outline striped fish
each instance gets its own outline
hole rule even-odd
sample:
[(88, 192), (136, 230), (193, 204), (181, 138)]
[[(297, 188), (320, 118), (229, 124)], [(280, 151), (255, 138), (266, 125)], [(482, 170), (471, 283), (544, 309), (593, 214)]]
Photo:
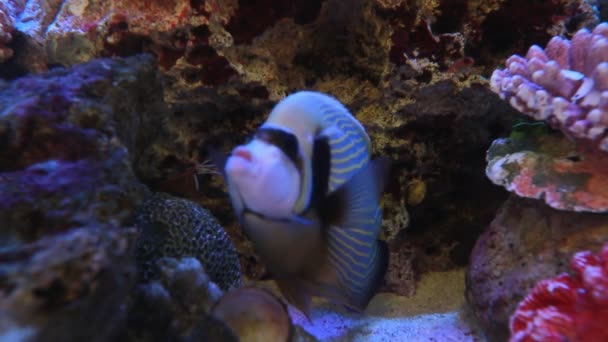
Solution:
[(246, 234), (252, 241), (261, 259), (270, 271), (286, 299), (310, 318), (310, 296), (322, 296), (358, 311), (364, 310), (378, 288), (386, 271), (388, 255), (385, 243), (379, 240), (382, 214), (380, 200), (388, 167), (387, 159), (370, 160), (371, 142), (364, 128), (338, 100), (326, 94), (310, 91), (300, 91), (285, 98), (276, 105), (265, 122), (259, 127), (251, 141), (235, 148), (229, 158), (211, 150), (211, 158), (223, 171), (234, 210)]

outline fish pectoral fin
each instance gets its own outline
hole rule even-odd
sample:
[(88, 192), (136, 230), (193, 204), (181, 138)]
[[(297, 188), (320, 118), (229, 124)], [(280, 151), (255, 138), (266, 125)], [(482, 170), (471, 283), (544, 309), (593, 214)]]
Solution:
[(286, 220), (290, 222), (305, 226), (310, 226), (314, 224), (314, 222), (302, 216), (293, 214), (295, 215), (293, 215), (289, 216)]
[[(381, 219), (381, 211), (380, 202), (382, 194), (384, 190), (389, 170), (390, 163), (387, 158), (378, 158), (368, 162), (350, 179), (333, 192), (324, 198), (324, 199), (317, 208), (323, 221), (332, 225), (344, 227), (355, 227), (367, 222), (371, 219)], [(371, 225), (368, 223), (365, 227), (373, 229), (374, 239), (380, 232), (380, 225), (375, 222)]]
[(310, 314), (311, 298), (309, 294), (305, 290), (303, 286), (299, 284), (297, 280), (292, 280), (281, 278), (279, 279), (275, 279), (276, 283), (286, 300), (304, 314), (307, 319), (312, 322)]
[(332, 272), (349, 299), (346, 305), (356, 309), (363, 310), (381, 285), (388, 265), (388, 249), (385, 242), (378, 239), (381, 231), (382, 211), (380, 205), (380, 197), (382, 193), (389, 164), (387, 159), (376, 159), (369, 162), (347, 182), (328, 197), (327, 202), (319, 209), (323, 211), (322, 217), (331, 222), (327, 230), (328, 251), (327, 256), (327, 266)]
[(221, 173), (224, 179), (228, 179), (226, 178), (225, 167), (227, 162), (228, 156), (215, 148), (210, 146), (206, 146), (208, 147), (206, 148), (208, 156), (211, 161)]

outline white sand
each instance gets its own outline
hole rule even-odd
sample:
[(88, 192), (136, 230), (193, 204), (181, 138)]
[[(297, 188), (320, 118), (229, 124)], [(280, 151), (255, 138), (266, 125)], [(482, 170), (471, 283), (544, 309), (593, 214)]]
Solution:
[(471, 326), (464, 309), (464, 270), (429, 273), (420, 280), (415, 297), (403, 297), (385, 293), (375, 295), (364, 314), (351, 313), (322, 299), (314, 299), (311, 315), (312, 323), (293, 307), (288, 308), (294, 322), (322, 341), (470, 341), (481, 341), (476, 330)]

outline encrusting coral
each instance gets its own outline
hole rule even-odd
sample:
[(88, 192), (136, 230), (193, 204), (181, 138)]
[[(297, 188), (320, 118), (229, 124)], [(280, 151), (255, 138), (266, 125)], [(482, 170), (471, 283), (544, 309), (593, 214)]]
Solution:
[(571, 261), (572, 275), (565, 273), (553, 278), (540, 281), (527, 297), (520, 304), (510, 320), (511, 342), (548, 341), (608, 341), (608, 331), (605, 326), (608, 316), (608, 244), (597, 254), (587, 251), (576, 253)]
[(496, 184), (503, 185), (508, 190), (520, 196), (529, 198), (542, 199), (551, 207), (562, 210), (585, 212), (608, 212), (608, 180), (605, 174), (608, 157), (605, 153), (592, 153), (580, 154), (581, 150), (575, 143), (567, 139), (558, 131), (551, 131), (542, 121), (532, 124), (522, 123), (513, 127), (513, 131), (510, 137), (494, 141), (487, 152), (487, 159), (486, 176)]
[(583, 140), (590, 140), (603, 151), (608, 151), (608, 66), (608, 23), (602, 23), (595, 27), (591, 33), (586, 29), (579, 30), (570, 41), (558, 36), (553, 37), (544, 49), (536, 45), (531, 46), (525, 57), (514, 55), (506, 60), (506, 69), (493, 71), (490, 83), (492, 90), (521, 112), (539, 120), (545, 120), (554, 127), (562, 130), (566, 135)]

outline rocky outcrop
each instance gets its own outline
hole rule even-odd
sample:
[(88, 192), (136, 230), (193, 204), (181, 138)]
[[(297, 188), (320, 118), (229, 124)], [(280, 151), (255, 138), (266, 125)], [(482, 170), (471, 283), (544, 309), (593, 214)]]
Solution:
[[(28, 76), (0, 87), (0, 223), (0, 322), (0, 335), (4, 338), (17, 338), (54, 341), (79, 340), (103, 341), (118, 336), (124, 328), (126, 321), (124, 306), (136, 278), (133, 248), (137, 231), (131, 226), (134, 210), (149, 190), (137, 180), (131, 166), (133, 160), (127, 151), (136, 149), (142, 136), (136, 133), (141, 115), (152, 118), (159, 112), (155, 102), (147, 99), (160, 91), (154, 59), (142, 56), (122, 60), (100, 60), (68, 69), (57, 69), (45, 74)], [(131, 131), (118, 130), (118, 124), (123, 128)]]
[(540, 280), (553, 277), (568, 270), (570, 258), (578, 251), (583, 250), (600, 251), (608, 235), (608, 216), (597, 214), (571, 212), (553, 209), (541, 201), (518, 198), (513, 195), (503, 206), (492, 223), (479, 238), (471, 255), (466, 278), (466, 298), (471, 305), (478, 320), (490, 338), (498, 340), (503, 340), (509, 337), (509, 319), (520, 302)]

